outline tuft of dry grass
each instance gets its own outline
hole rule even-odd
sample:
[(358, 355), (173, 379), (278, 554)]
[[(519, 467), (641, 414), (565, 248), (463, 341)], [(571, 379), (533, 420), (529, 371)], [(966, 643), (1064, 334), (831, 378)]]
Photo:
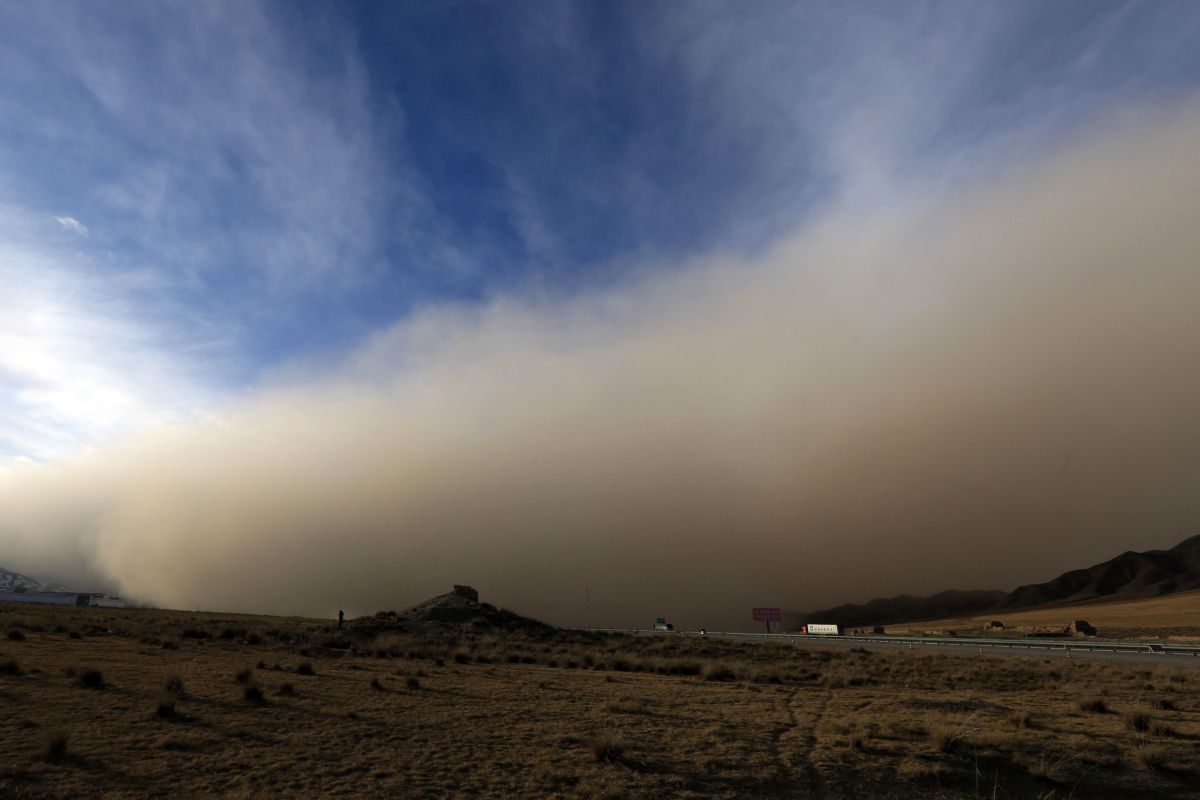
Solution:
[(623, 736), (619, 732), (607, 731), (596, 735), (587, 741), (591, 752), (596, 761), (602, 763), (615, 763), (623, 760), (626, 752), (626, 744)]
[(164, 681), (164, 692), (169, 696), (178, 698), (183, 696), (185, 687), (184, 680), (179, 674), (172, 672), (167, 675)]
[(163, 719), (173, 720), (177, 718), (176, 704), (177, 700), (176, 696), (169, 693), (164, 693), (158, 698), (156, 709), (156, 715)]
[(1055, 758), (1043, 753), (1036, 759), (1025, 766), (1031, 776), (1038, 779), (1056, 783), (1062, 781), (1066, 776), (1072, 761), (1069, 756), (1062, 756)]
[(1161, 745), (1144, 743), (1134, 749), (1132, 754), (1135, 764), (1150, 771), (1162, 771), (1168, 769), (1169, 765), (1170, 753), (1169, 749)]
[(82, 687), (97, 690), (103, 690), (106, 686), (102, 672), (97, 669), (89, 668), (80, 673), (78, 680), (78, 685)]
[(1033, 716), (1030, 712), (1022, 710), (1023, 711), (1015, 711), (1010, 714), (1007, 719), (1011, 726), (1019, 730), (1036, 728), (1037, 726)]
[(1137, 733), (1143, 733), (1149, 730), (1151, 719), (1148, 714), (1142, 711), (1131, 711), (1122, 715), (1123, 724), (1127, 730)]
[(856, 722), (852, 722), (847, 726), (846, 735), (846, 745), (852, 749), (859, 750), (863, 750), (867, 737), (867, 731), (860, 725)]
[(1179, 733), (1169, 724), (1160, 720), (1151, 720), (1148, 730), (1150, 734), (1156, 737), (1161, 738), (1175, 737)]
[(267, 703), (263, 690), (257, 681), (251, 680), (243, 686), (243, 690), (242, 694), (244, 702), (249, 705), (258, 706), (265, 706)]
[(930, 722), (926, 724), (925, 733), (931, 745), (940, 752), (949, 753), (955, 750), (970, 735), (976, 732), (979, 728), (970, 726), (975, 716), (971, 715), (966, 718), (956, 725), (937, 722)]
[(61, 728), (56, 728), (46, 732), (44, 739), (44, 759), (49, 762), (55, 762), (63, 760), (67, 757), (69, 738), (69, 732)]

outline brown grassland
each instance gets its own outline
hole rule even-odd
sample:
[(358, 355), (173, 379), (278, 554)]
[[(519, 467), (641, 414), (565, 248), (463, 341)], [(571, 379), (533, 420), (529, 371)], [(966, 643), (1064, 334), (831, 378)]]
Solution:
[(926, 630), (948, 630), (976, 635), (989, 620), (999, 621), (1010, 627), (1060, 627), (1075, 619), (1084, 619), (1097, 628), (1107, 638), (1200, 640), (1200, 591), (1189, 591), (1153, 598), (1113, 602), (1099, 602), (1009, 613), (999, 612), (983, 615), (888, 626), (890, 633), (918, 632)]
[(1060, 798), (1200, 796), (1200, 669), (1175, 666), (1134, 666), (1045, 658), (815, 648), (674, 636), (632, 637), (535, 630), (506, 636), (437, 630), (353, 638), (326, 621), (207, 613), (2, 605), (0, 620), (0, 798), (251, 797), (805, 797)]

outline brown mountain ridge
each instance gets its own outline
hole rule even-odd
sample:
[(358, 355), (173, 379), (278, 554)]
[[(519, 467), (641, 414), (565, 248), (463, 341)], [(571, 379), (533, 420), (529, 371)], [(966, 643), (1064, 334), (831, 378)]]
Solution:
[(1021, 586), (1011, 592), (996, 590), (951, 590), (924, 597), (905, 595), (875, 599), (863, 604), (849, 604), (801, 614), (800, 621), (834, 623), (849, 627), (892, 624), (1040, 608), (1079, 605), (1099, 600), (1109, 601), (1142, 599), (1200, 588), (1200, 534), (1189, 538), (1167, 550), (1129, 551), (1091, 567), (1069, 571), (1048, 582)]

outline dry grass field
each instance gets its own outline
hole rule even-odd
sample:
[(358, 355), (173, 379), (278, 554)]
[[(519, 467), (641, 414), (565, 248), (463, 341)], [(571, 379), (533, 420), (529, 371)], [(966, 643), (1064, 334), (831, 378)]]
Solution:
[(958, 618), (902, 625), (887, 626), (890, 633), (920, 632), (926, 630), (948, 630), (975, 635), (991, 620), (1003, 622), (1007, 627), (1019, 628), (1023, 626), (1040, 627), (1063, 626), (1076, 619), (1084, 619), (1097, 628), (1104, 638), (1200, 640), (1200, 592), (1194, 590), (1155, 598), (1112, 603), (1092, 603), (1076, 606)]
[(1168, 666), (1146, 668), (1032, 658), (816, 649), (677, 636), (639, 637), (540, 632), (502, 636), (431, 631), (352, 639), (325, 621), (216, 614), (0, 605), (0, 798), (265, 797), (772, 797), (1092, 798), (1200, 796), (1200, 670)]

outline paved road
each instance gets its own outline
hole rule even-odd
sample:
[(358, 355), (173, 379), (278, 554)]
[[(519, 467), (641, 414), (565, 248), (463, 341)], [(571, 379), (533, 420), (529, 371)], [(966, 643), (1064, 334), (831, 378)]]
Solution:
[[(694, 631), (668, 632), (649, 630), (613, 629), (590, 629), (600, 632), (618, 632), (644, 636), (686, 636), (746, 640), (769, 640), (804, 647), (847, 649), (857, 647), (868, 649), (896, 649), (963, 654), (985, 654), (1032, 657), (1067, 660), (1086, 660), (1134, 664), (1200, 667), (1200, 645), (1182, 645), (1163, 642), (1135, 642), (1110, 640), (1050, 639), (1045, 640), (949, 637), (913, 637), (878, 635), (814, 636), (795, 634), (777, 634), (709, 631), (704, 634)], [(1151, 646), (1160, 648), (1162, 652), (1151, 652)]]

